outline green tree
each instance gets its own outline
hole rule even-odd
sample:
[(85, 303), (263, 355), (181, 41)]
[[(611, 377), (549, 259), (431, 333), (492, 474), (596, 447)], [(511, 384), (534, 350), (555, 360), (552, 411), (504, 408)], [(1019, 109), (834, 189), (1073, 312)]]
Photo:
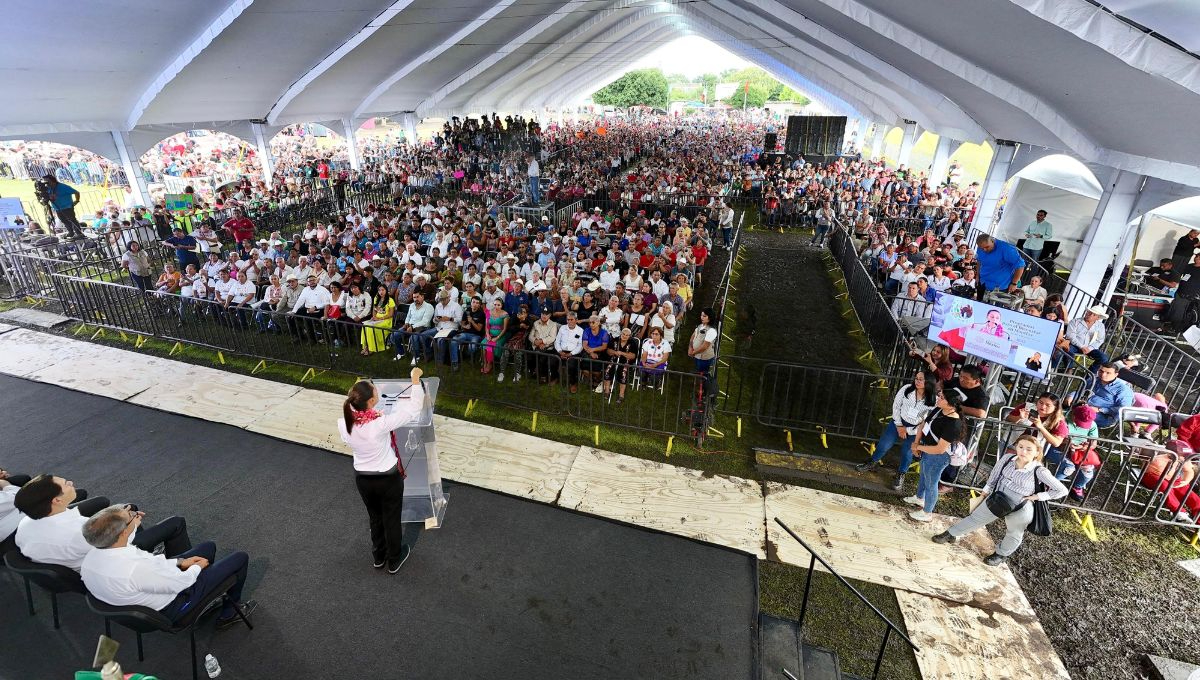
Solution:
[(801, 106), (805, 106), (811, 102), (810, 98), (802, 94), (787, 86), (782, 86), (780, 90), (772, 100), (779, 101), (789, 101)]
[(627, 107), (641, 105), (664, 108), (668, 105), (669, 86), (668, 81), (659, 68), (630, 71), (592, 95), (593, 101), (597, 104), (607, 106)]

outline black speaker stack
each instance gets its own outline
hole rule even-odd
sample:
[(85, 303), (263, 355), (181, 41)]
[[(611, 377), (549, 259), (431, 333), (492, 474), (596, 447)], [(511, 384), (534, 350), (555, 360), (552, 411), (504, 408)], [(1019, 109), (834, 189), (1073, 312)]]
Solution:
[(766, 133), (763, 148), (764, 152), (771, 152), (775, 150), (777, 145), (777, 139), (778, 135), (775, 133)]
[(785, 151), (790, 157), (802, 156), (808, 159), (818, 156), (825, 157), (835, 157), (839, 155), (843, 147), (847, 117), (843, 116), (789, 116), (786, 130)]

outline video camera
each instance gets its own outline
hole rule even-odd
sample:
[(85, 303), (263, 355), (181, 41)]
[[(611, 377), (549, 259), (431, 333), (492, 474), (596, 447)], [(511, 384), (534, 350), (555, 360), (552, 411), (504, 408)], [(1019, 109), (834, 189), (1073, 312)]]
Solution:
[(34, 191), (36, 200), (44, 206), (49, 206), (52, 202), (51, 190), (50, 183), (45, 176), (34, 180)]

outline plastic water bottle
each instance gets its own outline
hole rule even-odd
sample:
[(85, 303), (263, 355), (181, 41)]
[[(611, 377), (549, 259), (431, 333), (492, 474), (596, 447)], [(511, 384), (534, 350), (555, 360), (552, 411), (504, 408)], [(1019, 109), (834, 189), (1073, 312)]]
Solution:
[(206, 655), (205, 660), (205, 669), (209, 678), (217, 678), (221, 673), (221, 668), (216, 658), (211, 653)]

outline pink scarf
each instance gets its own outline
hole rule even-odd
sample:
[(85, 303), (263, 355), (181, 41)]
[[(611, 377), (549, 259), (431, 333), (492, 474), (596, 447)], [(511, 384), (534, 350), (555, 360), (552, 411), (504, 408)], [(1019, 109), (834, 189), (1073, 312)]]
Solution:
[(352, 416), (355, 426), (362, 426), (380, 417), (380, 413), (374, 409), (368, 409), (364, 411), (353, 411)]

